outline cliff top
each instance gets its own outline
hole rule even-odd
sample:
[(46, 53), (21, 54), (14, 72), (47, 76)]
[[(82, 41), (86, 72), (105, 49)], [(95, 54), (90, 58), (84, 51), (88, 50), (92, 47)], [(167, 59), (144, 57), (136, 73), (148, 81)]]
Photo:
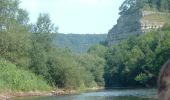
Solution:
[(170, 19), (170, 13), (164, 12), (155, 11), (149, 10), (151, 11), (147, 10), (149, 11), (143, 10), (142, 12), (142, 16), (141, 21), (145, 21), (156, 22), (161, 22), (159, 23), (163, 22), (164, 23), (169, 21)]

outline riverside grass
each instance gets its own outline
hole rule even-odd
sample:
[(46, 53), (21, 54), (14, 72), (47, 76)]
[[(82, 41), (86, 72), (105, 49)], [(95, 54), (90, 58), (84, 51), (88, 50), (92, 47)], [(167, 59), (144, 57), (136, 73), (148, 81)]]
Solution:
[(46, 91), (50, 90), (51, 87), (40, 77), (39, 77), (32, 73), (32, 72), (20, 69), (19, 69), (13, 64), (7, 61), (0, 61), (0, 92), (3, 92), (5, 90), (10, 91), (8, 90), (13, 91), (26, 91), (24, 92), (30, 91), (34, 91), (38, 90), (42, 91)]

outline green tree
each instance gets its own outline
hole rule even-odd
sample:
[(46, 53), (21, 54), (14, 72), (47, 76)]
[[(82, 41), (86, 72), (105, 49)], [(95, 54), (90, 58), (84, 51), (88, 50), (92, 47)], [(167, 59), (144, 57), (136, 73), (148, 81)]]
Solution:
[(51, 36), (53, 29), (53, 24), (52, 24), (50, 19), (48, 15), (46, 14), (40, 14), (37, 20), (36, 26), (35, 24), (33, 28), (35, 29), (32, 34), (32, 48), (30, 52), (31, 60), (31, 64), (30, 68), (37, 74), (39, 75), (43, 75), (45, 78), (48, 74), (48, 65), (47, 67), (46, 63), (48, 59), (48, 53), (52, 48), (52, 36)]
[(55, 28), (53, 23), (51, 21), (49, 15), (44, 13), (45, 14), (39, 14), (39, 16), (36, 23), (35, 27), (33, 27), (33, 33), (51, 33), (55, 32)]
[(105, 57), (105, 53), (107, 52), (107, 47), (102, 45), (97, 44), (99, 45), (94, 45), (89, 48), (87, 52), (90, 54), (99, 56), (100, 57)]
[(26, 10), (20, 9), (19, 8), (17, 16), (15, 17), (17, 17), (17, 21), (22, 25), (28, 25), (29, 19), (28, 12)]
[(29, 65), (29, 61), (28, 52), (30, 48), (30, 35), (27, 31), (27, 28), (19, 23), (17, 19), (17, 15), (19, 12), (19, 1), (17, 0), (0, 0), (1, 3), (0, 4), (1, 9), (0, 10), (0, 52), (1, 58), (6, 59), (14, 63), (18, 66), (27, 66)]
[(125, 0), (122, 4), (119, 9), (121, 11), (119, 12), (123, 12), (122, 13), (127, 11), (130, 7), (134, 5), (135, 0)]
[[(97, 83), (98, 86), (104, 86), (104, 76), (103, 78), (105, 64), (105, 60), (102, 58), (96, 55), (87, 54), (83, 55), (82, 55), (77, 59), (81, 66), (85, 68), (88, 73), (91, 73), (87, 75), (92, 78), (95, 83)], [(93, 84), (92, 82), (91, 84)]]

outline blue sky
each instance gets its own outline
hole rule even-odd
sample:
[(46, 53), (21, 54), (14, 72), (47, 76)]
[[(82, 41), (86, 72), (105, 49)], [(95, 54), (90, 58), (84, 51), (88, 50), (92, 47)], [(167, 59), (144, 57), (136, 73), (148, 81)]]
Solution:
[(124, 1), (122, 0), (20, 0), (21, 2), (21, 7), (25, 9), (29, 12), (31, 22), (34, 23), (36, 20), (39, 13), (47, 13), (49, 14), (52, 21), (55, 25), (59, 27), (59, 30), (57, 30), (61, 33), (79, 33), (84, 34), (88, 33), (92, 34), (97, 33), (107, 33), (109, 29), (111, 29), (116, 22), (117, 22), (117, 18), (119, 17), (118, 13), (119, 11), (118, 9), (121, 4)]

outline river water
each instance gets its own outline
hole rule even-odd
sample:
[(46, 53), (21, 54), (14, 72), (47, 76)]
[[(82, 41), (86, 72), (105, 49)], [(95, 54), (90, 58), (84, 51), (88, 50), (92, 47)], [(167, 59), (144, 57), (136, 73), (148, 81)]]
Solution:
[(90, 92), (87, 92), (74, 95), (60, 96), (41, 97), (36, 97), (22, 98), (14, 99), (17, 100), (152, 100), (152, 99), (156, 94), (156, 89), (110, 89), (108, 90), (102, 90)]

